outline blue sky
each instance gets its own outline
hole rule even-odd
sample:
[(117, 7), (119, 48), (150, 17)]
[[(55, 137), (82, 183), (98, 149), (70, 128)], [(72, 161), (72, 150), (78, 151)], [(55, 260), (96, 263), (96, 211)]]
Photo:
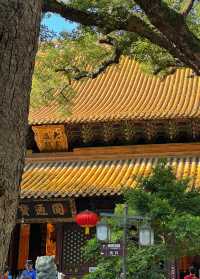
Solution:
[(49, 27), (49, 29), (54, 31), (55, 32), (68, 31), (68, 32), (72, 31), (75, 27), (75, 24), (65, 20), (61, 16), (53, 14), (49, 17), (45, 16), (42, 22), (44, 24)]

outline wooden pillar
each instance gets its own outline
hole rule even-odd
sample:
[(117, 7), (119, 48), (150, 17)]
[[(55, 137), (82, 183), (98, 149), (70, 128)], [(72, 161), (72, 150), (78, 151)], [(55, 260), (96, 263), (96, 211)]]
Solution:
[[(179, 267), (180, 271), (184, 272), (184, 273), (188, 271), (191, 266), (195, 265), (195, 257), (193, 256), (184, 256), (183, 258), (182, 256), (179, 262)], [(197, 260), (197, 266), (199, 265)], [(200, 261), (199, 262), (200, 264)]]
[(190, 261), (188, 256), (183, 256), (185, 257), (181, 257), (179, 264), (180, 268), (181, 271), (186, 272), (188, 269), (190, 265)]
[(46, 255), (46, 251), (47, 247), (46, 249), (47, 243), (47, 223), (43, 223), (42, 225), (41, 223), (41, 251), (40, 255), (43, 256), (45, 256)]
[(176, 278), (179, 279), (180, 279), (180, 270), (179, 265), (179, 261), (178, 258), (175, 262), (176, 268)]
[(64, 227), (62, 223), (58, 223), (60, 224), (56, 224), (56, 263), (58, 266), (58, 270), (61, 271), (63, 270), (62, 262), (63, 250), (63, 243), (64, 231)]
[(30, 228), (30, 224), (21, 224), (20, 227), (19, 248), (18, 261), (18, 268), (19, 270), (24, 269), (24, 267), (25, 263), (28, 258), (29, 254), (29, 246)]

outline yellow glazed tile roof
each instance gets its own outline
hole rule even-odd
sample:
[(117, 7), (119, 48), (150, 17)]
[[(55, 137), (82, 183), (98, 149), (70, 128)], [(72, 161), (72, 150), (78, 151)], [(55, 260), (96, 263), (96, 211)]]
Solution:
[[(122, 160), (75, 161), (45, 162), (27, 162), (25, 168), (21, 185), (21, 198), (42, 198), (65, 197), (78, 197), (95, 196), (120, 195), (124, 187), (134, 187), (136, 178), (145, 175), (149, 175), (151, 172), (151, 168), (158, 162), (158, 158), (154, 157), (139, 158), (135, 158)], [(183, 157), (167, 157), (170, 164), (174, 169), (178, 178), (187, 177), (191, 177), (191, 185), (200, 186), (200, 157), (185, 156)]]
[(128, 119), (136, 120), (159, 119), (200, 118), (200, 78), (196, 77), (190, 77), (191, 71), (185, 68), (177, 70), (175, 74), (168, 76), (162, 80), (156, 77), (145, 74), (141, 71), (138, 64), (133, 60), (123, 57), (119, 65), (112, 66), (94, 80), (89, 80), (82, 82), (73, 82), (72, 85), (76, 93), (71, 110), (71, 115), (67, 117), (57, 113), (57, 107), (54, 103), (37, 111), (31, 111), (29, 118), (30, 124), (42, 124), (61, 123), (65, 122), (70, 123), (108, 121)]

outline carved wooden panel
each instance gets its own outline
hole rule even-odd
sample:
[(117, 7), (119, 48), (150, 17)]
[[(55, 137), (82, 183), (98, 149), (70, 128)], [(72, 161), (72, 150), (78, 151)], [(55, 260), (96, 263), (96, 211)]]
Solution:
[(92, 263), (88, 263), (85, 258), (84, 255), (83, 247), (85, 246), (87, 240), (94, 236), (95, 231), (92, 228), (90, 231), (90, 236), (85, 235), (84, 230), (84, 229), (78, 226), (78, 225), (74, 223), (65, 224), (64, 228), (63, 243), (62, 262), (63, 260), (62, 267), (63, 271), (62, 272), (67, 276), (64, 278), (83, 278), (84, 274), (88, 273), (89, 269), (89, 266), (96, 266)]
[(147, 121), (145, 124), (145, 132), (148, 142), (153, 142), (154, 138), (155, 140), (156, 134), (156, 127), (154, 123), (150, 121)]
[(92, 126), (88, 124), (83, 124), (81, 127), (81, 136), (83, 143), (87, 144), (92, 142), (94, 137)]
[(46, 255), (49, 256), (56, 256), (56, 229), (55, 224), (53, 224), (47, 223), (46, 226), (47, 226), (46, 241)]
[(168, 132), (169, 138), (172, 142), (173, 141), (176, 139), (177, 135), (177, 124), (173, 121), (169, 121), (168, 126)]
[(112, 141), (115, 137), (115, 132), (112, 124), (108, 123), (104, 123), (102, 127), (103, 128), (102, 132), (103, 130), (103, 134), (104, 142), (107, 143), (113, 142)]
[(43, 125), (41, 126), (32, 126), (32, 127), (37, 145), (40, 151), (42, 152), (61, 151), (67, 151), (68, 149), (68, 143), (64, 125)]
[(122, 129), (122, 133), (126, 142), (129, 142), (133, 140), (133, 138), (134, 140), (136, 135), (136, 131), (135, 127), (134, 122), (130, 121), (124, 121), (121, 123)]
[(193, 120), (192, 122), (191, 120), (191, 124), (192, 132), (193, 140), (199, 140), (200, 136), (200, 122), (197, 120)]

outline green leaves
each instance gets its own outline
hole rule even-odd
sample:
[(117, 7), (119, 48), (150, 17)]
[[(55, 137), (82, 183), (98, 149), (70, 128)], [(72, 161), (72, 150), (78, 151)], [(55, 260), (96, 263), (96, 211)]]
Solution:
[(117, 16), (119, 12), (120, 15), (122, 11), (126, 9), (127, 10), (131, 9), (133, 6), (134, 5), (130, 2), (132, 1), (124, 0), (111, 0), (113, 1), (104, 0), (98, 1), (100, 0), (87, 0), (83, 1), (79, 0), (71, 0), (69, 2), (72, 7), (80, 9), (86, 11), (93, 11), (94, 13), (98, 13), (97, 12), (101, 14), (105, 13), (106, 14), (108, 13), (114, 15), (112, 16)]
[(199, 254), (200, 250), (200, 242), (199, 238), (200, 232), (200, 217), (194, 216), (190, 214), (184, 214), (180, 215), (173, 215), (175, 216), (168, 221), (167, 228), (169, 232), (171, 232), (167, 245), (168, 245), (168, 249), (172, 251), (170, 252), (172, 253), (178, 257), (186, 255), (195, 255)]
[[(165, 22), (167, 17), (171, 31), (177, 30), (173, 28), (180, 20), (180, 25), (177, 29), (180, 34), (181, 41), (186, 42), (178, 49), (178, 45), (176, 33), (174, 41), (170, 38), (168, 38), (169, 34), (159, 29), (152, 19), (148, 18), (146, 13), (134, 1), (124, 0), (70, 0), (64, 2), (70, 11), (76, 9), (77, 12), (84, 12), (86, 17), (92, 16), (93, 20), (88, 23), (83, 22), (84, 24), (93, 26), (83, 27), (79, 25), (78, 29), (70, 34), (63, 32), (61, 36), (53, 42), (48, 42), (54, 35), (48, 32), (43, 25), (41, 28), (43, 36), (40, 37), (46, 42), (41, 44), (37, 58), (33, 82), (31, 101), (31, 105), (36, 108), (42, 105), (46, 105), (54, 100), (58, 103), (61, 111), (64, 105), (66, 112), (70, 113), (70, 108), (74, 94), (71, 84), (77, 73), (84, 73), (97, 70), (101, 64), (111, 58), (114, 52), (114, 48), (110, 45), (100, 45), (99, 40), (104, 33), (115, 39), (119, 49), (120, 55), (126, 55), (134, 59), (140, 63), (142, 70), (149, 74), (155, 74), (162, 78), (169, 74), (173, 74), (177, 68), (186, 66), (193, 67), (190, 60), (194, 58), (193, 65), (197, 64), (195, 56), (199, 54), (199, 41), (193, 38), (193, 34), (200, 39), (200, 26), (199, 22), (200, 12), (200, 2), (196, 1), (191, 11), (186, 19), (179, 14), (185, 6), (187, 6), (188, 1), (166, 0), (161, 1), (161, 12), (166, 15)], [(184, 25), (188, 35), (187, 40), (181, 35), (180, 27)], [(191, 57), (188, 56), (188, 48), (191, 48)], [(189, 62), (187, 63), (183, 57), (187, 57)], [(159, 27), (162, 22), (162, 18), (160, 19)]]
[(161, 77), (162, 77), (168, 74), (171, 67), (176, 64), (175, 60), (174, 59), (167, 51), (163, 49), (158, 46), (151, 43), (148, 40), (138, 36), (138, 40), (134, 41), (131, 47), (130, 52), (134, 59), (138, 61), (141, 65), (141, 69), (145, 72), (149, 74), (156, 74)]
[(136, 190), (130, 190), (125, 193), (125, 196), (128, 201), (130, 207), (133, 207), (140, 215), (150, 216), (155, 231), (155, 235), (158, 243), (164, 242), (166, 250), (168, 252), (170, 257), (177, 257), (193, 253), (196, 254), (200, 253), (199, 246), (200, 220), (200, 195), (199, 191), (189, 186), (189, 179), (181, 180), (177, 180), (172, 170), (165, 161), (162, 161), (154, 168), (150, 176), (139, 181)]
[[(137, 225), (133, 224), (129, 227), (128, 250), (128, 278), (153, 279), (167, 278), (166, 271), (166, 267), (168, 262), (182, 256), (193, 255), (198, 255), (200, 252), (200, 195), (199, 191), (189, 186), (189, 179), (181, 180), (176, 179), (172, 169), (168, 165), (166, 161), (160, 161), (153, 170), (150, 176), (140, 179), (135, 189), (130, 189), (125, 192), (125, 199), (129, 206), (129, 216), (139, 215), (151, 219), (151, 226), (154, 228), (155, 242), (154, 246), (144, 247), (139, 247), (138, 242), (138, 232), (136, 231)], [(112, 258), (103, 258), (99, 256), (97, 261), (98, 265), (97, 271), (87, 276), (86, 279), (106, 278), (115, 279), (120, 270), (120, 259)], [(119, 225), (119, 218), (123, 216), (123, 205), (118, 205), (115, 212), (115, 216), (109, 223), (112, 229), (112, 241), (118, 241), (122, 236), (122, 229)], [(98, 242), (89, 241), (88, 246), (94, 245), (97, 249)], [(94, 246), (91, 250), (91, 255), (94, 254)]]
[(128, 278), (135, 278), (132, 276), (137, 276), (136, 278), (148, 279), (161, 278), (165, 278), (163, 272), (163, 270), (160, 265), (161, 261), (165, 260), (166, 258), (166, 251), (164, 246), (162, 245), (154, 245), (156, 246), (151, 246), (146, 248), (142, 248), (134, 247), (129, 248), (129, 256), (128, 260), (129, 272), (130, 277)]
[(95, 69), (101, 62), (111, 55), (112, 51), (111, 47), (102, 47), (98, 42), (98, 36), (95, 32), (91, 32), (86, 29), (81, 29), (72, 34), (63, 34), (61, 38), (54, 41), (43, 43), (41, 45), (37, 57), (33, 79), (31, 97), (31, 105), (34, 109), (52, 102), (56, 102), (61, 110), (62, 110), (64, 106), (65, 118), (67, 113), (70, 114), (71, 102), (76, 92), (72, 88), (71, 84), (74, 77), (77, 73), (77, 71), (83, 72)]
[[(112, 51), (108, 46), (100, 47), (98, 43), (99, 37), (104, 34), (108, 35), (115, 38), (119, 45), (121, 55), (128, 55), (140, 63), (141, 67), (146, 73), (153, 74), (164, 77), (175, 72), (177, 68), (186, 67), (192, 68), (195, 73), (199, 74), (199, 66), (198, 61), (200, 30), (199, 18), (200, 14), (200, 1), (195, 1), (185, 18), (181, 13), (191, 2), (187, 0), (166, 0), (155, 2), (159, 5), (155, 5), (158, 9), (152, 15), (154, 1), (104, 0), (70, 0), (56, 2), (62, 2), (62, 7), (55, 7), (51, 2), (51, 6), (46, 0), (45, 11), (54, 11), (59, 13), (62, 9), (61, 15), (66, 18), (84, 24), (89, 27), (85, 28), (79, 26), (79, 30), (71, 36), (68, 34), (62, 42), (59, 42), (59, 47), (64, 47), (65, 51), (60, 62), (52, 60), (51, 67), (46, 65), (42, 75), (47, 74), (47, 80), (54, 80), (53, 88), (58, 88), (65, 81), (67, 83), (74, 79), (73, 71), (63, 76), (58, 78), (54, 65), (61, 66), (65, 69), (71, 68), (86, 72), (85, 68), (91, 69), (105, 61)], [(38, 97), (41, 90), (47, 95), (46, 99), (49, 99), (49, 89), (42, 85), (42, 78), (33, 83), (33, 92)], [(33, 103), (38, 103), (37, 98)], [(65, 6), (67, 11), (65, 12)]]

